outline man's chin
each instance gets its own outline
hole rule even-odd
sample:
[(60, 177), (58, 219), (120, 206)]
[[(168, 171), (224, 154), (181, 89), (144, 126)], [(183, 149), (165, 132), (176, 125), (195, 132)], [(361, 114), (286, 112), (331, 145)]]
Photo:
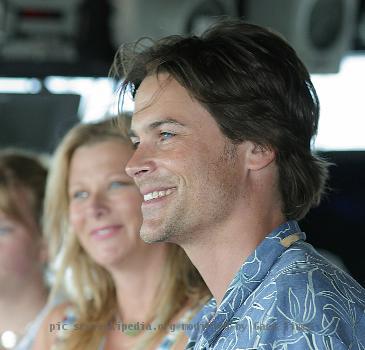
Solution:
[(147, 229), (146, 229), (142, 226), (141, 230), (140, 231), (140, 236), (143, 241), (147, 243), (154, 243), (163, 242), (167, 241), (167, 237), (165, 235), (153, 230)]

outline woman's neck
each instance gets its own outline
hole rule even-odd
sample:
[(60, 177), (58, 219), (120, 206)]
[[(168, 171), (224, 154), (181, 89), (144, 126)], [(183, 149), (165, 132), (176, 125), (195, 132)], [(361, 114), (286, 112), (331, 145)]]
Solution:
[(151, 247), (143, 258), (132, 261), (128, 264), (124, 264), (123, 268), (117, 270), (111, 271), (116, 287), (119, 316), (123, 323), (135, 323), (140, 322), (148, 323), (153, 320), (148, 319), (151, 314), (151, 310), (156, 298), (156, 294), (159, 287), (166, 263), (168, 251), (168, 246), (165, 242), (160, 244), (155, 244)]

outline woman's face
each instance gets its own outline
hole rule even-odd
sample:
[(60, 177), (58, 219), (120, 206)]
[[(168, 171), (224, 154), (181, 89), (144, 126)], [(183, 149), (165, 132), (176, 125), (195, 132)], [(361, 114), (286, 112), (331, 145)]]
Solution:
[(30, 202), (29, 193), (24, 190), (20, 190), (13, 193), (19, 213), (22, 217), (21, 221), (8, 215), (0, 209), (0, 286), (9, 287), (13, 285), (19, 287), (19, 282), (23, 283), (35, 277), (35, 273), (39, 274), (42, 270), (42, 266), (44, 262), (44, 248), (42, 243), (41, 236), (37, 223), (30, 206)]
[(74, 153), (71, 160), (70, 167), (68, 190), (69, 194), (69, 215), (70, 223), (84, 249), (94, 261), (108, 269), (127, 261), (131, 262), (144, 257), (146, 249), (152, 249), (139, 238), (139, 232), (142, 221), (141, 208), (142, 197), (133, 181), (125, 172), (124, 168), (133, 151), (131, 146), (116, 139), (79, 147)]

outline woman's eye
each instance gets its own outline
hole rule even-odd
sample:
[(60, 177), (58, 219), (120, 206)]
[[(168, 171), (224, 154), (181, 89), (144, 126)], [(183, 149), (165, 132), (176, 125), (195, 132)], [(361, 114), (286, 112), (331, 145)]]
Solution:
[(125, 183), (121, 181), (114, 181), (112, 182), (111, 182), (109, 187), (112, 189), (120, 188), (126, 186), (126, 183)]
[(160, 132), (161, 139), (163, 140), (167, 140), (173, 137), (174, 135), (175, 137), (175, 134), (171, 132)]
[(11, 226), (0, 226), (0, 236), (9, 234), (10, 233), (14, 230), (13, 229)]
[(77, 191), (73, 193), (72, 196), (73, 199), (84, 199), (88, 197), (88, 192), (84, 191)]

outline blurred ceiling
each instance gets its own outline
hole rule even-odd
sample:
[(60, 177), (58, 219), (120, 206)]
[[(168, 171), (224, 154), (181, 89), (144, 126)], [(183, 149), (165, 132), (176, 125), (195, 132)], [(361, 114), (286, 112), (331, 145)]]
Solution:
[(154, 38), (172, 34), (199, 33), (221, 16), (239, 17), (251, 22), (267, 26), (282, 33), (295, 48), (312, 73), (330, 73), (337, 72), (341, 58), (350, 50), (365, 50), (365, 0), (178, 0), (54, 0), (50, 1), (38, 0), (0, 0), (0, 76), (14, 76), (43, 77), (51, 75), (78, 76), (107, 76), (115, 51), (122, 43), (133, 41), (142, 36), (148, 36)]

